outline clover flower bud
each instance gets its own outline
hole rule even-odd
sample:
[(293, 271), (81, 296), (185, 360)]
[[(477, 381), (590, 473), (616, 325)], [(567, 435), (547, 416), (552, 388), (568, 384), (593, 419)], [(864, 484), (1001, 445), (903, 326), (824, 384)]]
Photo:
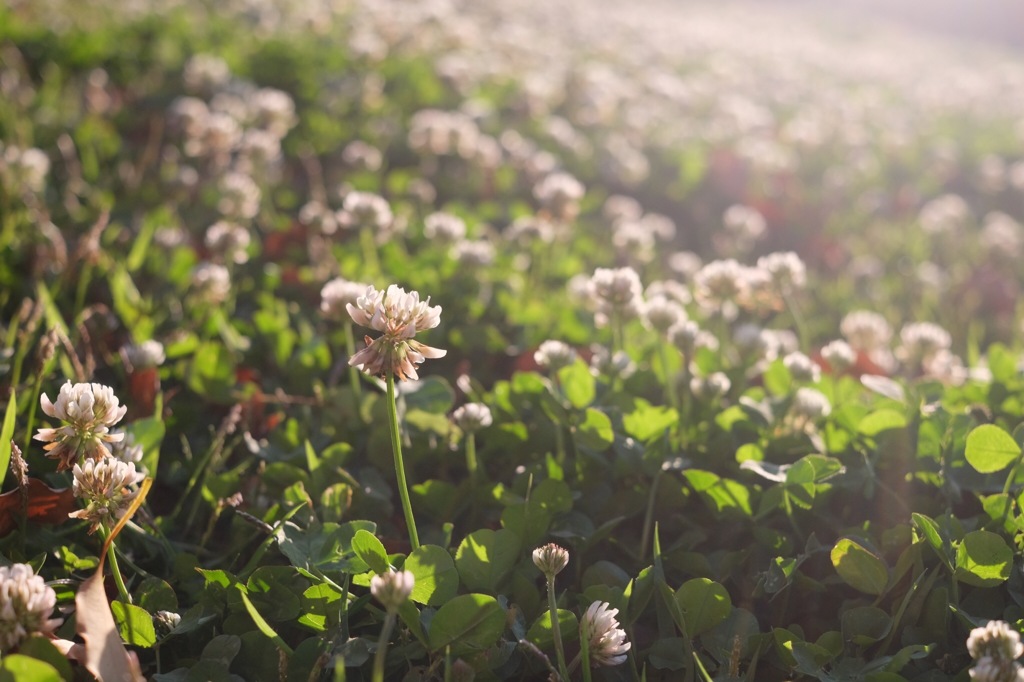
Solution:
[(569, 554), (567, 550), (553, 543), (549, 543), (535, 549), (532, 554), (533, 561), (537, 568), (548, 578), (552, 578), (559, 573), (567, 566), (569, 559)]
[(372, 595), (383, 605), (388, 612), (396, 612), (399, 608), (408, 598), (414, 586), (414, 577), (411, 572), (404, 570), (400, 571), (392, 571), (374, 576), (371, 580), (370, 587)]
[(795, 416), (804, 420), (815, 420), (827, 416), (831, 411), (831, 405), (827, 397), (819, 391), (806, 387), (801, 387), (796, 392), (792, 405), (791, 410)]
[(41, 408), (46, 415), (62, 421), (64, 425), (57, 428), (40, 428), (33, 439), (46, 443), (47, 456), (59, 460), (58, 470), (70, 469), (80, 457), (90, 457), (96, 459), (110, 454), (106, 444), (122, 440), (123, 434), (111, 433), (109, 429), (124, 417), (128, 407), (121, 405), (110, 387), (95, 383), (80, 383), (72, 385), (68, 380), (61, 388), (56, 403), (51, 402), (44, 392), (40, 399)]
[(478, 431), (491, 425), (493, 421), (492, 415), (490, 409), (485, 405), (481, 403), (468, 403), (461, 406), (454, 411), (452, 415), (453, 422), (463, 431), (469, 433)]
[(153, 618), (154, 624), (158, 630), (165, 634), (170, 632), (181, 622), (181, 615), (173, 611), (160, 610), (155, 613)]
[(45, 584), (41, 576), (35, 575), (31, 566), (21, 563), (0, 567), (0, 651), (7, 654), (29, 636), (36, 633), (50, 634), (61, 623), (61, 619), (49, 619), (56, 605), (56, 595), (53, 589)]
[(466, 224), (460, 217), (444, 212), (434, 212), (424, 218), (424, 235), (427, 239), (436, 240), (445, 244), (457, 243), (466, 237)]
[(626, 634), (619, 624), (615, 617), (618, 613), (618, 609), (609, 608), (609, 603), (594, 601), (580, 620), (580, 638), (587, 637), (591, 667), (614, 666), (624, 662), (631, 647), (631, 643), (625, 640)]
[(889, 343), (892, 335), (892, 330), (889, 324), (880, 314), (870, 311), (859, 310), (851, 312), (844, 317), (840, 325), (840, 330), (850, 346), (857, 350), (870, 352)]

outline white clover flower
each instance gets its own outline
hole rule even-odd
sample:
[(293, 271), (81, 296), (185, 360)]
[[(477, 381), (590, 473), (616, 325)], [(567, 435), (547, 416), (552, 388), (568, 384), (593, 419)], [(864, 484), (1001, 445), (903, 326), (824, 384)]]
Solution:
[(731, 382), (727, 375), (721, 372), (715, 372), (705, 377), (701, 377), (695, 376), (691, 378), (689, 387), (692, 394), (700, 399), (708, 400), (720, 397), (728, 393), (731, 387)]
[(749, 287), (747, 269), (734, 259), (725, 259), (712, 261), (703, 266), (694, 276), (694, 300), (705, 312), (721, 314), (727, 319), (735, 318), (737, 304), (746, 294)]
[(0, 143), (0, 176), (14, 188), (39, 194), (44, 189), (47, 175), (50, 169), (50, 159), (42, 150), (35, 148), (24, 149), (11, 145), (5, 147)]
[(918, 219), (923, 231), (929, 234), (936, 234), (953, 232), (961, 228), (971, 217), (970, 209), (966, 201), (960, 196), (953, 194), (946, 194), (929, 201), (923, 205), (918, 215)]
[(359, 298), (365, 294), (369, 285), (364, 283), (351, 281), (338, 277), (327, 282), (321, 290), (321, 302), (320, 309), (322, 314), (329, 319), (336, 320), (346, 319), (348, 305), (356, 305)]
[(703, 262), (699, 255), (691, 251), (682, 251), (671, 254), (668, 259), (668, 264), (671, 269), (685, 279), (692, 279), (703, 266)]
[(595, 376), (604, 376), (610, 379), (627, 379), (635, 373), (636, 367), (629, 354), (622, 350), (612, 353), (604, 346), (594, 344), (592, 348), (593, 352), (590, 363), (591, 374)]
[(627, 658), (626, 653), (631, 649), (631, 643), (626, 640), (626, 634), (615, 618), (619, 610), (610, 608), (608, 603), (594, 601), (580, 620), (580, 638), (586, 637), (588, 641), (591, 667), (613, 666), (623, 663)]
[(802, 288), (806, 283), (806, 266), (795, 252), (775, 252), (759, 258), (756, 266), (769, 274), (772, 283), (776, 290), (785, 295)]
[(466, 234), (466, 223), (459, 217), (450, 213), (440, 212), (434, 212), (424, 218), (424, 235), (427, 239), (434, 240), (446, 244), (456, 243), (465, 238)]
[(840, 325), (840, 330), (847, 341), (855, 350), (863, 351), (869, 353), (889, 343), (892, 335), (892, 330), (888, 323), (880, 314), (870, 311), (861, 310), (851, 312), (844, 317)]
[(554, 340), (546, 340), (540, 344), (534, 355), (535, 362), (543, 369), (547, 369), (553, 374), (563, 367), (570, 365), (576, 360), (576, 351), (570, 346), (562, 341)]
[(336, 213), (324, 204), (318, 201), (310, 201), (303, 205), (298, 214), (298, 219), (301, 224), (314, 228), (324, 235), (334, 234), (337, 230), (339, 226), (338, 218)]
[(418, 292), (407, 292), (396, 285), (390, 285), (387, 290), (377, 290), (372, 286), (367, 287), (364, 295), (359, 297), (354, 305), (350, 303), (346, 305), (348, 313), (356, 323), (384, 333), (375, 340), (366, 336), (366, 347), (356, 353), (349, 361), (350, 365), (359, 367), (371, 375), (382, 376), (392, 374), (399, 380), (419, 379), (415, 366), (428, 358), (434, 359), (444, 357), (446, 350), (429, 347), (412, 339), (417, 332), (437, 327), (440, 322), (441, 306), (429, 306), (429, 297), (424, 301), (420, 301)]
[(572, 220), (579, 211), (579, 202), (585, 192), (584, 186), (570, 174), (563, 172), (556, 172), (548, 175), (533, 187), (533, 195), (554, 219), (564, 222)]
[(899, 359), (905, 363), (914, 365), (919, 364), (928, 364), (939, 352), (948, 351), (951, 344), (950, 334), (943, 328), (933, 323), (927, 322), (906, 324), (900, 331), (901, 344), (895, 353)]
[(395, 613), (408, 598), (412, 591), (415, 583), (414, 575), (410, 571), (402, 570), (400, 571), (392, 571), (382, 574), (376, 575), (371, 579), (370, 588), (372, 594), (385, 608), (390, 613)]
[(0, 652), (8, 654), (30, 635), (38, 633), (49, 635), (62, 623), (61, 619), (49, 619), (56, 606), (56, 595), (53, 589), (46, 585), (42, 577), (34, 574), (32, 567), (26, 564), (18, 563), (0, 567)]
[(124, 436), (118, 441), (112, 442), (109, 448), (111, 452), (111, 456), (118, 460), (127, 463), (138, 464), (141, 460), (144, 454), (144, 449), (142, 445), (136, 442), (133, 434), (122, 432), (112, 432), (112, 435), (119, 435)]
[(453, 422), (463, 431), (468, 433), (477, 431), (489, 426), (493, 423), (493, 419), (490, 409), (485, 405), (481, 403), (466, 403), (455, 410), (452, 415)]
[(191, 92), (208, 92), (226, 83), (230, 77), (230, 69), (224, 60), (214, 55), (204, 54), (197, 54), (190, 58), (186, 63), (183, 74), (183, 78), (186, 88)]
[(1004, 621), (996, 620), (990, 620), (985, 626), (974, 628), (971, 632), (966, 642), (967, 649), (972, 658), (979, 660), (987, 656), (1005, 660), (1012, 661), (1024, 655), (1024, 645), (1021, 641), (1020, 634)]
[(840, 339), (836, 339), (825, 345), (821, 350), (821, 357), (835, 373), (841, 373), (845, 371), (855, 364), (857, 360), (857, 353), (848, 343)]
[(236, 223), (224, 219), (216, 222), (207, 229), (204, 240), (205, 245), (210, 252), (228, 261), (238, 264), (245, 264), (249, 258), (247, 250), (251, 241), (251, 236), (248, 229)]
[(616, 269), (604, 268), (597, 268), (590, 280), (589, 287), (590, 294), (597, 307), (595, 321), (600, 326), (604, 326), (613, 318), (628, 320), (639, 316), (643, 303), (641, 282), (638, 273), (633, 268), (625, 267)]
[(558, 574), (567, 566), (569, 559), (569, 552), (565, 549), (553, 543), (549, 543), (535, 549), (532, 554), (532, 560), (536, 567), (547, 577), (552, 577)]
[(378, 148), (363, 141), (359, 140), (354, 140), (345, 146), (342, 152), (342, 159), (349, 166), (363, 170), (375, 172), (381, 168), (383, 163), (383, 154)]
[(763, 235), (767, 228), (766, 220), (761, 213), (752, 207), (741, 205), (732, 205), (723, 213), (723, 224), (727, 232), (744, 242), (756, 239)]
[(1024, 668), (1014, 661), (990, 656), (984, 656), (976, 661), (975, 665), (969, 670), (970, 679), (979, 682), (1024, 682)]
[(803, 353), (799, 352), (793, 352), (786, 355), (783, 359), (783, 364), (789, 371), (792, 377), (798, 381), (811, 382), (816, 382), (820, 380), (821, 372), (820, 366)]
[(41, 407), (46, 416), (63, 421), (63, 426), (56, 428), (40, 428), (33, 438), (46, 444), (47, 456), (58, 460), (58, 471), (69, 469), (81, 457), (96, 459), (110, 454), (106, 444), (121, 440), (123, 434), (110, 433), (109, 429), (124, 417), (128, 407), (121, 405), (110, 387), (96, 383), (78, 383), (73, 385), (68, 381), (61, 387), (56, 403), (51, 402), (45, 393), (40, 398)]
[(134, 463), (121, 461), (111, 456), (107, 456), (97, 461), (89, 458), (80, 464), (76, 464), (73, 469), (73, 494), (85, 503), (85, 508), (69, 514), (70, 518), (79, 518), (90, 522), (90, 533), (94, 532), (100, 525), (119, 518), (125, 513), (139, 491), (128, 488), (141, 481), (142, 475), (136, 472)]
[(218, 201), (217, 208), (223, 215), (240, 219), (250, 219), (256, 216), (259, 211), (262, 193), (259, 187), (251, 177), (240, 172), (232, 171), (224, 176), (219, 184), (220, 196)]
[(494, 261), (495, 251), (493, 244), (486, 240), (461, 240), (453, 245), (450, 255), (452, 259), (469, 268), (477, 268), (489, 265)]
[(805, 423), (811, 422), (829, 415), (831, 411), (831, 403), (825, 395), (816, 389), (805, 387), (801, 387), (796, 391), (791, 408), (791, 412), (798, 421)]
[(159, 366), (163, 364), (166, 358), (163, 344), (155, 340), (147, 340), (139, 344), (132, 344), (124, 347), (124, 356), (133, 371)]
[(553, 225), (542, 217), (532, 216), (521, 216), (513, 221), (505, 230), (503, 235), (506, 240), (517, 244), (525, 248), (536, 242), (551, 243), (554, 239), (556, 231)]
[(200, 299), (208, 303), (217, 304), (224, 302), (229, 297), (231, 285), (229, 272), (223, 265), (207, 262), (198, 264), (193, 270), (191, 281), (192, 287)]
[(644, 318), (649, 327), (662, 334), (667, 334), (668, 330), (688, 318), (684, 308), (677, 302), (663, 297), (659, 297), (648, 300), (644, 306)]
[(615, 223), (622, 220), (637, 220), (641, 218), (643, 214), (643, 209), (640, 203), (632, 197), (616, 194), (608, 197), (605, 202), (602, 208), (602, 213), (610, 222)]
[(248, 99), (247, 104), (252, 114), (252, 122), (259, 127), (270, 133), (279, 139), (283, 138), (298, 120), (295, 114), (295, 105), (292, 97), (283, 91), (273, 88), (266, 87), (259, 89), (252, 93)]
[(342, 210), (338, 214), (338, 222), (347, 229), (369, 229), (377, 231), (387, 231), (392, 225), (394, 218), (390, 205), (384, 198), (376, 194), (368, 192), (353, 191), (348, 193), (344, 198)]

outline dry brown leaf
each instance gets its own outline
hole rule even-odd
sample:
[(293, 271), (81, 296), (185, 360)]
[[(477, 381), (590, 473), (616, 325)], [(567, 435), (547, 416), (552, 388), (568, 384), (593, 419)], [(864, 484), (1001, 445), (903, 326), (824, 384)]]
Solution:
[(68, 520), (68, 514), (76, 510), (78, 506), (71, 488), (55, 489), (49, 487), (40, 479), (28, 478), (27, 494), (21, 487), (0, 495), (0, 537), (5, 536), (19, 526), (19, 517), (24, 515), (28, 520), (40, 523), (60, 523)]
[(84, 641), (84, 666), (101, 682), (145, 682), (135, 653), (128, 652), (122, 642), (107, 599), (103, 581), (104, 560), (110, 544), (142, 503), (152, 483), (152, 479), (148, 478), (143, 481), (140, 491), (125, 514), (111, 532), (100, 555), (100, 562), (94, 575), (84, 581), (79, 588), (75, 598), (77, 631)]

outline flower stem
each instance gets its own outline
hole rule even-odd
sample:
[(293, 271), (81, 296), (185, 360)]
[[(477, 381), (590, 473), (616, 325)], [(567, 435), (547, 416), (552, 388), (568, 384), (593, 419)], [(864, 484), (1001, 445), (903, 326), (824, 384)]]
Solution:
[(475, 434), (471, 432), (467, 434), (465, 442), (466, 446), (465, 451), (467, 467), (470, 480), (471, 486), (475, 488), (478, 467), (476, 454), (475, 441)]
[(385, 620), (378, 642), (377, 648), (374, 659), (373, 673), (372, 682), (384, 682), (384, 666), (386, 657), (388, 641), (396, 621), (396, 614), (388, 610)]
[(569, 682), (569, 674), (566, 666), (562, 639), (560, 631), (560, 625), (558, 617), (558, 612), (555, 593), (555, 578), (554, 574), (549, 574), (547, 578), (548, 602), (552, 631), (559, 671), (560, 676), (564, 682)]
[[(356, 366), (349, 365), (350, 384), (353, 394), (353, 405), (357, 419), (361, 419), (361, 406), (362, 402), (361, 389), (361, 379), (359, 375), (359, 370)], [(346, 321), (344, 326), (345, 330), (346, 351), (350, 359), (356, 352), (353, 326), (351, 322)]]
[(668, 348), (663, 341), (660, 345), (661, 362), (665, 376), (666, 395), (666, 399), (670, 407), (679, 411), (679, 402), (673, 373), (670, 368)]
[(369, 279), (373, 279), (377, 277), (381, 274), (381, 268), (378, 256), (378, 251), (377, 246), (374, 241), (374, 234), (369, 228), (360, 228), (360, 242), (363, 253), (365, 266), (368, 266)]
[(644, 520), (639, 557), (642, 561), (646, 557), (652, 528), (654, 511), (658, 487), (664, 470), (659, 469), (654, 477), (650, 487), (649, 497)]
[(420, 545), (408, 490), (401, 447), (401, 443), (395, 393), (394, 373), (388, 371), (386, 378), (390, 429), (395, 468), (399, 492), (410, 539), (411, 550), (417, 549)]
[[(107, 551), (107, 556), (110, 566), (121, 600), (126, 604), (132, 604), (133, 602), (124, 582), (121, 574), (115, 549), (115, 543), (111, 542)], [(105, 542), (109, 532), (105, 525), (101, 527), (101, 535)]]

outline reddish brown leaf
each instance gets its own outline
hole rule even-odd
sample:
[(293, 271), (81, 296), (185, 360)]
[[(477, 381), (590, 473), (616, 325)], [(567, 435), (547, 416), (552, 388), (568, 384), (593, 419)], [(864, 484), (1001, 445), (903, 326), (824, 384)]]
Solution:
[(78, 508), (71, 488), (55, 489), (49, 487), (41, 479), (29, 478), (27, 494), (20, 487), (16, 489), (0, 495), (0, 536), (5, 536), (17, 527), (21, 518), (37, 523), (61, 523), (67, 520), (69, 514)]

